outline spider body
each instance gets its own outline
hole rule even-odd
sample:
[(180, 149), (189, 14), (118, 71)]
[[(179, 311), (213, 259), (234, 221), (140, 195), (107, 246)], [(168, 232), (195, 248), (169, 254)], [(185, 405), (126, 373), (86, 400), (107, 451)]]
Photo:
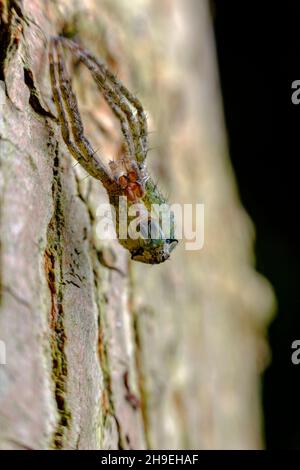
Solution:
[[(174, 236), (174, 215), (168, 208), (166, 201), (160, 193), (147, 172), (145, 161), (148, 149), (146, 116), (139, 100), (109, 71), (105, 65), (73, 41), (62, 37), (51, 38), (49, 54), (50, 74), (54, 101), (56, 106), (63, 139), (72, 155), (90, 175), (101, 181), (108, 194), (110, 202), (116, 210), (116, 230), (118, 235), (120, 223), (124, 220), (128, 221), (128, 229), (132, 220), (130, 212), (133, 205), (138, 204), (137, 221), (140, 229), (138, 238), (134, 235), (125, 238), (119, 237), (120, 244), (130, 251), (132, 259), (138, 261), (149, 264), (158, 264), (168, 259), (177, 242)], [(71, 86), (71, 81), (67, 73), (64, 63), (62, 46), (68, 48), (90, 71), (100, 91), (120, 123), (121, 129), (124, 139), (125, 154), (123, 158), (109, 163), (109, 170), (96, 157), (91, 145), (85, 136), (76, 98)], [(166, 206), (170, 223), (167, 232), (162, 227), (159, 214), (152, 210), (153, 204)], [(125, 209), (120, 211), (120, 196), (125, 196), (128, 203)]]

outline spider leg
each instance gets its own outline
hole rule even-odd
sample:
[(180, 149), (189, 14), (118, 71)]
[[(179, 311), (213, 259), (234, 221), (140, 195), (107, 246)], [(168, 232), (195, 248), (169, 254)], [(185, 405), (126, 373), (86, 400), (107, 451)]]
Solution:
[[(113, 182), (105, 168), (95, 157), (95, 153), (90, 144), (83, 134), (83, 128), (76, 98), (74, 94), (61, 57), (54, 41), (51, 41), (49, 54), (50, 74), (54, 100), (57, 110), (62, 132), (63, 138), (70, 152), (74, 157), (84, 168), (88, 173), (97, 179), (101, 180), (106, 188), (110, 187)], [(70, 135), (67, 114), (71, 123), (71, 128), (75, 143), (72, 142)], [(56, 62), (54, 59), (54, 52), (56, 52)], [(67, 115), (65, 111), (66, 107)]]
[(113, 112), (118, 119), (120, 123), (122, 132), (125, 140), (126, 156), (133, 155), (134, 155), (135, 151), (134, 145), (130, 134), (130, 130), (126, 119), (123, 112), (122, 111), (114, 102), (109, 96), (108, 97), (107, 95), (106, 100)]
[[(108, 75), (104, 74), (100, 67), (99, 68), (100, 63), (96, 63), (96, 59), (92, 60), (87, 56), (81, 54), (80, 57), (82, 61), (88, 67), (91, 72), (93, 77), (104, 97), (115, 113), (119, 118), (122, 127), (126, 126), (129, 127), (131, 135), (130, 141), (133, 141), (133, 148), (131, 145), (131, 157), (136, 158), (138, 162), (143, 160), (143, 150), (140, 139), (140, 129), (138, 121), (126, 98), (117, 91), (119, 91), (109, 84)], [(125, 139), (128, 139), (127, 135)]]
[[(131, 133), (135, 151), (132, 157), (136, 159), (138, 163), (142, 164), (146, 158), (147, 148), (147, 126), (146, 117), (141, 104), (137, 98), (133, 96), (119, 80), (109, 71), (105, 65), (75, 43), (65, 38), (59, 38), (66, 46), (72, 50), (75, 54), (88, 68), (108, 103), (115, 113), (116, 109), (122, 126), (124, 126), (124, 120), (127, 120)], [(124, 135), (126, 140), (129, 138)], [(114, 109), (112, 105), (114, 103)], [(135, 111), (137, 115), (136, 118)]]
[(119, 89), (120, 93), (124, 95), (132, 106), (136, 109), (140, 128), (140, 136), (143, 150), (145, 154), (144, 159), (145, 159), (147, 151), (148, 145), (148, 129), (146, 115), (143, 108), (141, 103), (138, 98), (131, 93), (118, 79), (117, 77), (110, 72), (104, 64), (102, 64), (103, 69), (106, 71), (106, 75), (110, 78), (111, 82), (115, 85), (115, 87)]
[[(117, 77), (108, 70), (105, 64), (94, 58), (91, 54), (87, 52), (88, 57), (101, 71), (103, 75), (102, 78), (98, 71), (92, 73), (96, 82), (100, 88), (102, 92), (105, 87), (106, 82), (110, 82), (111, 85), (107, 87), (107, 94), (112, 97), (112, 99), (121, 109), (124, 113), (128, 121), (132, 134), (135, 145), (135, 155), (138, 162), (141, 163), (145, 160), (147, 152), (148, 143), (147, 138), (147, 122), (145, 113), (139, 100), (119, 81)], [(137, 119), (131, 108), (132, 107), (136, 111)]]
[(62, 135), (65, 143), (70, 151), (70, 152), (79, 163), (85, 166), (85, 160), (71, 140), (69, 131), (67, 117), (63, 105), (62, 98), (60, 92), (56, 74), (55, 69), (56, 66), (54, 61), (53, 52), (50, 45), (49, 57), (50, 69), (50, 75), (53, 94), (54, 101), (57, 109), (59, 121), (61, 126)]

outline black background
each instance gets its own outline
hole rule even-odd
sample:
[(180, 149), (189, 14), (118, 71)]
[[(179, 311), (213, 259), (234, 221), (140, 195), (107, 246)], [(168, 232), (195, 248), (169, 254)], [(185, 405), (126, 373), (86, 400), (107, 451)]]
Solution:
[(212, 4), (221, 82), (232, 162), (238, 182), (241, 199), (256, 226), (256, 249), (257, 269), (269, 279), (275, 289), (278, 305), (277, 315), (270, 327), (269, 335), (272, 352), (272, 362), (264, 375), (263, 392), (266, 444), (269, 449), (288, 448), (300, 448), (300, 365), (293, 365), (291, 361), (291, 344), (296, 339), (300, 339), (300, 318), (298, 276), (300, 260), (298, 220), (299, 214), (298, 196), (300, 175), (298, 171), (300, 155), (300, 103), (297, 107), (291, 103), (292, 90), (291, 85), (294, 80), (300, 80), (300, 0), (275, 2), (264, 1), (213, 0)]

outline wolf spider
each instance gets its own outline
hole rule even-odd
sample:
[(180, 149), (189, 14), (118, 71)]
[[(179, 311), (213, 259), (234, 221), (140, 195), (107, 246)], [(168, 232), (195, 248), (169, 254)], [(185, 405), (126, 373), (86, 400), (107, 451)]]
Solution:
[[(154, 228), (155, 238), (141, 236), (135, 239), (129, 237), (125, 239), (119, 238), (120, 243), (130, 251), (132, 259), (149, 264), (158, 264), (169, 258), (171, 252), (178, 242), (174, 237), (174, 219), (173, 214), (170, 210), (170, 228), (167, 239), (164, 235), (158, 218), (154, 216), (151, 210), (152, 204), (166, 205), (166, 201), (159, 191), (147, 172), (145, 161), (148, 149), (148, 136), (146, 115), (140, 102), (104, 64), (76, 43), (66, 38), (60, 37), (53, 37), (50, 42), (49, 58), (51, 83), (63, 139), (72, 155), (90, 175), (102, 182), (108, 194), (111, 204), (118, 210), (120, 196), (125, 196), (129, 206), (134, 203), (142, 203), (146, 211), (146, 216), (142, 217), (140, 234), (147, 233)], [(89, 69), (96, 84), (112, 111), (119, 120), (124, 140), (124, 155), (121, 159), (109, 163), (109, 170), (96, 157), (91, 145), (85, 135), (76, 97), (72, 89), (71, 81), (66, 69), (63, 58), (63, 47), (67, 48)], [(121, 216), (116, 209), (116, 223), (117, 234)]]

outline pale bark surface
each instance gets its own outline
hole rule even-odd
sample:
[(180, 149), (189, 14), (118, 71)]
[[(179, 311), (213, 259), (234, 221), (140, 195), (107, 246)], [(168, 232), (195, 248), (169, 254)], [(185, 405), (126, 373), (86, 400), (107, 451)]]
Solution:
[[(6, 365), (0, 365), (0, 448), (68, 449), (119, 448), (256, 448), (263, 446), (260, 384), (260, 376), (268, 358), (266, 332), (274, 302), (271, 286), (254, 270), (253, 248), (254, 234), (253, 226), (240, 203), (228, 156), (210, 17), (206, 1), (128, 0), (40, 1), (9, 2), (15, 7), (6, 10), (8, 2), (1, 0), (0, 165), (0, 211), (1, 222), (0, 269), (1, 277), (0, 338), (6, 345)], [(188, 203), (205, 202), (205, 246), (200, 252), (185, 251), (183, 242), (168, 263), (152, 267), (128, 261), (128, 255), (116, 241), (102, 242), (96, 237), (97, 207), (107, 199), (101, 183), (85, 177), (84, 171), (73, 160), (62, 141), (51, 96), (47, 55), (47, 38), (63, 31), (75, 32), (84, 45), (107, 62), (132, 91), (137, 92), (148, 112), (150, 128), (157, 130), (150, 139), (158, 148), (149, 154), (149, 163), (162, 188), (169, 192), (171, 202)], [(95, 148), (101, 145), (100, 155), (111, 158), (118, 149), (119, 129), (85, 70), (72, 62), (72, 72), (87, 134)]]

